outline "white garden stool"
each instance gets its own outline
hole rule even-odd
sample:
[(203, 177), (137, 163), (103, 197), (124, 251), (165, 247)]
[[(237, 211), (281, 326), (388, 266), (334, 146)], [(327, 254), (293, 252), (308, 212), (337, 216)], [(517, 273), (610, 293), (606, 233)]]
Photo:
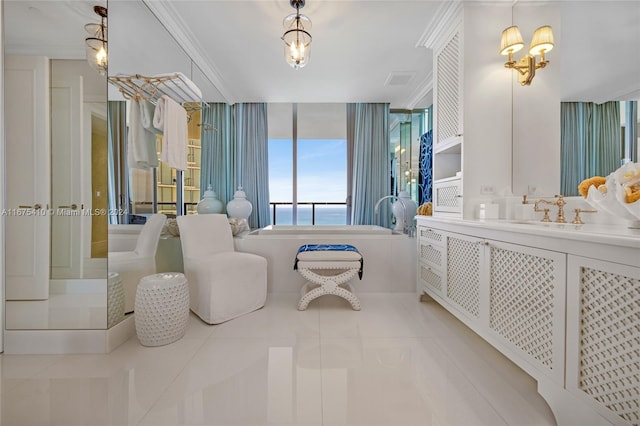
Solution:
[(183, 337), (186, 331), (189, 314), (189, 292), (187, 280), (183, 273), (159, 273), (143, 277), (137, 287), (134, 308), (136, 333), (141, 344), (145, 346), (159, 346), (168, 344), (176, 341)]
[(363, 257), (354, 246), (339, 244), (308, 244), (299, 247), (296, 257), (294, 267), (308, 281), (301, 290), (301, 298), (298, 304), (298, 310), (305, 310), (311, 301), (323, 295), (332, 294), (346, 299), (351, 305), (354, 310), (359, 311), (361, 307), (359, 300), (348, 282), (357, 275), (362, 278)]

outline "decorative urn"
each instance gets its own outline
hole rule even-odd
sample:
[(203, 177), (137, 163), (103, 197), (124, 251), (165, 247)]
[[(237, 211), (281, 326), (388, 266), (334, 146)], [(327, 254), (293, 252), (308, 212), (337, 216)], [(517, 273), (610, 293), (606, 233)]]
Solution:
[(207, 189), (204, 193), (203, 199), (199, 201), (196, 207), (198, 214), (207, 214), (222, 213), (224, 206), (222, 202), (218, 199), (216, 194), (213, 190), (211, 185), (208, 185)]
[(234, 194), (234, 198), (227, 204), (227, 215), (232, 218), (248, 219), (252, 211), (252, 204), (246, 199), (246, 195), (241, 186), (239, 186), (237, 192), (236, 190)]

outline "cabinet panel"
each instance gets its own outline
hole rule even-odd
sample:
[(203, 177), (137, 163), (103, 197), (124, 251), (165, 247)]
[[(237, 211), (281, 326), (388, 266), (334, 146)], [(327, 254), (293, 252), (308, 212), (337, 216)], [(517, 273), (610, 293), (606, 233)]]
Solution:
[(449, 180), (442, 182), (434, 182), (433, 187), (433, 208), (434, 212), (461, 213), (462, 209), (461, 179), (455, 179), (453, 180)]
[(429, 227), (419, 226), (418, 229), (418, 234), (420, 241), (423, 241), (437, 245), (443, 245), (444, 247), (445, 241), (445, 235), (441, 231), (435, 230)]
[(421, 240), (419, 243), (419, 257), (420, 261), (425, 263), (428, 265), (443, 271), (444, 267), (446, 258), (446, 248), (443, 246), (432, 245)]
[(442, 48), (435, 52), (436, 89), (435, 93), (436, 115), (436, 138), (434, 142), (434, 149), (447, 144), (453, 139), (461, 136), (462, 122), (462, 42), (461, 25), (458, 25), (452, 33), (448, 40), (443, 44)]
[(446, 280), (446, 298), (457, 306), (466, 314), (474, 319), (478, 319), (480, 315), (480, 259), (482, 244), (480, 240), (450, 233), (447, 237), (447, 257)]
[(569, 311), (567, 348), (568, 352), (567, 387), (601, 411), (603, 415), (618, 423), (622, 420), (634, 426), (640, 425), (640, 268), (636, 268), (577, 256), (569, 256), (569, 282), (568, 293)]
[(546, 371), (556, 379), (561, 381), (564, 376), (564, 338), (565, 270), (566, 254), (505, 243), (489, 242), (489, 328), (501, 338), (507, 345), (521, 354), (530, 362)]
[(444, 285), (444, 277), (442, 272), (420, 262), (419, 267), (419, 278), (421, 282), (421, 288), (418, 290), (426, 290), (429, 294), (434, 291), (436, 295), (442, 296)]

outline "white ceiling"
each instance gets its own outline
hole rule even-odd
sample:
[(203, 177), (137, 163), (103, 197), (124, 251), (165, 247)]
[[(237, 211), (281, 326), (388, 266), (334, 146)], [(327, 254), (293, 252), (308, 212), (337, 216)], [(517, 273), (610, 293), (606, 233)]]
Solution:
[[(390, 102), (394, 108), (425, 107), (430, 103), (432, 53), (420, 43), (435, 27), (450, 0), (308, 0), (302, 11), (313, 21), (312, 55), (309, 66), (297, 71), (287, 66), (283, 58), (282, 19), (294, 11), (287, 0), (109, 0), (109, 36), (110, 72), (186, 72), (200, 85), (212, 84), (211, 89), (205, 88), (206, 101), (247, 102)], [(582, 100), (626, 97), (633, 90), (640, 92), (640, 0), (606, 1), (562, 1), (562, 99)], [(99, 21), (92, 9), (94, 4), (105, 4), (105, 0), (4, 0), (5, 32), (5, 52), (11, 53), (45, 54), (53, 58), (82, 58), (84, 54), (84, 23)], [(394, 74), (409, 78), (405, 85), (385, 85)], [(134, 55), (127, 54), (127, 49), (139, 52)], [(511, 0), (503, 0), (507, 6), (515, 3)], [(171, 38), (164, 27), (172, 30)]]

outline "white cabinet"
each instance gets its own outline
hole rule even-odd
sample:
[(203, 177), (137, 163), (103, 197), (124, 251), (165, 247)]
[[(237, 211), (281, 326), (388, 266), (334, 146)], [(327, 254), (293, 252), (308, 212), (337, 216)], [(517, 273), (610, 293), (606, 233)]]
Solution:
[(434, 151), (439, 151), (447, 147), (461, 143), (463, 124), (463, 110), (462, 106), (463, 92), (462, 80), (463, 72), (463, 39), (461, 18), (456, 22), (449, 35), (434, 52), (434, 99), (436, 108), (434, 110)]
[(446, 251), (446, 238), (443, 232), (422, 226), (418, 230), (418, 236), (417, 240), (418, 248), (418, 269), (417, 273), (418, 279), (418, 292), (426, 291), (429, 294), (435, 294), (444, 297), (445, 283)]
[[(519, 228), (502, 224), (432, 218), (418, 215), (418, 292), (429, 295), (538, 382), (538, 390), (548, 403), (559, 424), (639, 426), (640, 422), (640, 269), (636, 260), (640, 258), (640, 246), (627, 229), (619, 242), (598, 243), (586, 237), (582, 229), (570, 234), (561, 230), (547, 234), (540, 229), (533, 233), (529, 224)], [(596, 233), (594, 240), (608, 238)]]
[(565, 274), (566, 254), (558, 252), (502, 242), (489, 240), (485, 244), (488, 256), (486, 264), (488, 276), (488, 332), (490, 337), (503, 351), (515, 355), (521, 362), (509, 356), (527, 372), (530, 366), (542, 372), (561, 385), (564, 378), (565, 301)]
[(591, 406), (614, 424), (640, 425), (640, 268), (578, 256), (569, 256), (567, 298), (567, 388), (580, 399)]
[[(468, 2), (451, 2), (446, 14), (436, 19), (439, 36), (427, 37), (424, 46), (433, 50), (433, 123), (434, 127), (433, 160), (434, 216), (473, 219), (476, 205), (511, 187), (512, 136), (511, 115), (512, 88), (511, 75), (504, 71), (503, 57), (497, 53), (499, 41), (499, 32), (510, 25), (512, 21), (511, 5), (486, 5), (476, 7)], [(449, 197), (454, 189), (457, 200)]]
[(463, 65), (462, 22), (458, 21), (449, 35), (434, 52), (434, 135), (433, 158), (433, 210), (437, 213), (454, 214), (458, 215), (462, 214), (462, 154), (461, 150), (463, 123), (463, 86), (462, 81)]
[[(440, 230), (419, 225), (419, 288), (444, 305), (456, 316), (504, 353), (524, 370), (530, 372), (536, 370), (559, 383), (564, 381), (565, 279), (566, 254), (558, 252)], [(435, 235), (439, 242), (433, 242)]]
[(433, 182), (433, 211), (437, 212), (452, 213), (462, 213), (462, 205), (463, 201), (462, 194), (462, 180), (459, 178), (447, 178)]

